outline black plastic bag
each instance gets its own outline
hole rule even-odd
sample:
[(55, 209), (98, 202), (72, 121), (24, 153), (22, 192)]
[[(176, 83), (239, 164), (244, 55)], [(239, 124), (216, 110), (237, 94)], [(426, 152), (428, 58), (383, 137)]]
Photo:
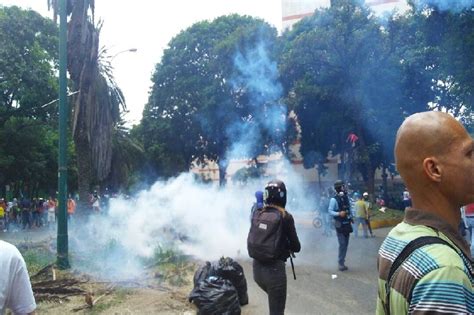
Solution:
[(240, 315), (241, 313), (237, 291), (230, 281), (222, 278), (211, 276), (204, 280), (200, 281), (196, 287), (192, 291), (189, 296), (189, 301), (195, 304), (199, 308), (198, 315)]
[(199, 282), (204, 280), (208, 278), (208, 277), (212, 275), (211, 270), (211, 263), (208, 261), (206, 261), (205, 265), (202, 266), (197, 270), (196, 271), (193, 278), (194, 287), (198, 286)]
[(240, 305), (244, 305), (248, 304), (248, 300), (247, 285), (246, 280), (242, 266), (231, 258), (229, 257), (223, 257), (217, 262), (213, 263), (210, 271), (210, 275), (214, 275), (228, 280), (233, 284), (237, 291)]

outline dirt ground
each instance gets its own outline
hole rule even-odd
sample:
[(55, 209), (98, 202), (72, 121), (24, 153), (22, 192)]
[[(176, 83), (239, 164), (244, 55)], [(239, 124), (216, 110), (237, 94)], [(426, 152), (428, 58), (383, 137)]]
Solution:
[(39, 303), (37, 310), (39, 314), (51, 314), (55, 315), (64, 314), (180, 314), (187, 315), (196, 314), (194, 306), (187, 302), (187, 295), (191, 289), (188, 287), (183, 287), (168, 291), (160, 291), (155, 289), (143, 288), (117, 288), (110, 294), (102, 298), (91, 308), (86, 308), (77, 312), (74, 309), (85, 305), (85, 301), (84, 296), (71, 298), (69, 302), (61, 303), (55, 303), (45, 302)]

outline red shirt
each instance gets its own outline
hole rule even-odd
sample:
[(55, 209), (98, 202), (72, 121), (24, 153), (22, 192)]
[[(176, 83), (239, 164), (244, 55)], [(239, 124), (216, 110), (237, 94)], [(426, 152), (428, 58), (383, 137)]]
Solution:
[(474, 203), (470, 204), (469, 204), (465, 206), (465, 215), (468, 216), (474, 216)]

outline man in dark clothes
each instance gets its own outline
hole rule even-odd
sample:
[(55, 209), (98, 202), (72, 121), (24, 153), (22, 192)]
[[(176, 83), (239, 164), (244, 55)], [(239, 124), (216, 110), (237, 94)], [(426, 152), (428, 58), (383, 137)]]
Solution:
[(350, 234), (353, 231), (352, 226), (353, 221), (351, 217), (350, 204), (345, 187), (344, 183), (341, 179), (335, 182), (334, 187), (336, 194), (330, 200), (328, 211), (333, 217), (339, 245), (338, 258), (338, 268), (341, 272), (347, 270), (348, 268), (345, 264), (345, 259), (349, 242)]

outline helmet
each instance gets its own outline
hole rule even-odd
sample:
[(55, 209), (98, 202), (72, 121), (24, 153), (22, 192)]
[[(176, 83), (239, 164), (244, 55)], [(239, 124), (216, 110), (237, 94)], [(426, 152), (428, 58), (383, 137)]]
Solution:
[(337, 180), (334, 184), (334, 188), (338, 193), (342, 191), (344, 191), (344, 186), (345, 184), (343, 180)]
[(368, 197), (369, 196), (368, 192), (364, 192), (363, 195), (363, 197)]
[(287, 198), (287, 194), (286, 187), (283, 181), (279, 180), (273, 180), (269, 182), (268, 182), (266, 186), (265, 187), (264, 196), (264, 200), (267, 205), (270, 204), (276, 205), (284, 208), (286, 204)]
[(353, 195), (354, 198), (359, 199), (360, 198), (360, 194), (357, 192), (356, 191)]

